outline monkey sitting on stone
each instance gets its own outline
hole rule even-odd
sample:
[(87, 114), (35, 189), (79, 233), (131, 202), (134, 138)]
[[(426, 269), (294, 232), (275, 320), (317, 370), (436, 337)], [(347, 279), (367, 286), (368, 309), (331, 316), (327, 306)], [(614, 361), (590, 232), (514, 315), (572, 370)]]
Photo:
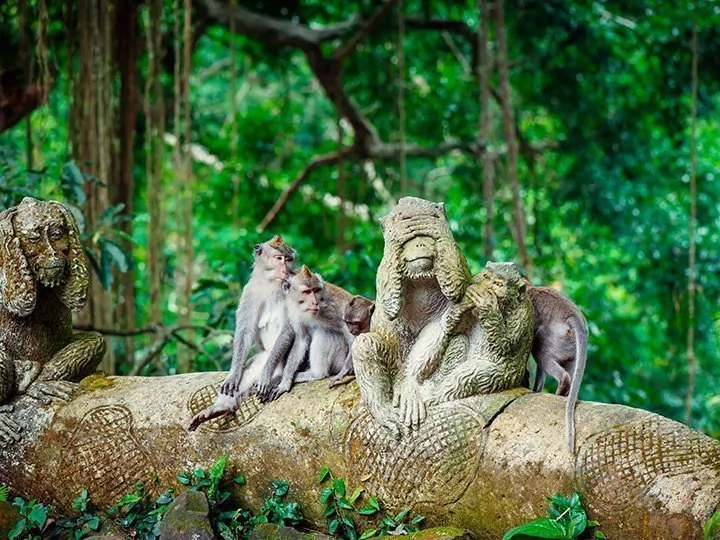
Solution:
[[(287, 315), (286, 324), (269, 358), (257, 387), (257, 393), (262, 401), (273, 401), (292, 387), (293, 382), (306, 382), (320, 379), (339, 374), (351, 362), (350, 349), (354, 339), (343, 319), (345, 308), (349, 303), (350, 293), (341, 288), (325, 282), (319, 274), (312, 273), (307, 266), (303, 266), (302, 271), (285, 281)], [(278, 385), (274, 385), (273, 374), (278, 364), (282, 361), (283, 352), (292, 345)], [(297, 372), (307, 353), (309, 357), (309, 367), (306, 371)]]
[(536, 375), (533, 387), (534, 392), (541, 392), (546, 373), (558, 381), (557, 395), (568, 396), (566, 407), (566, 431), (568, 447), (572, 454), (575, 448), (575, 432), (574, 411), (587, 360), (588, 330), (585, 318), (577, 306), (569, 299), (551, 287), (542, 287), (528, 286), (527, 290), (533, 304), (535, 325), (532, 353), (537, 365)]
[[(236, 323), (233, 341), (233, 356), (230, 372), (221, 387), (220, 392), (213, 404), (196, 415), (191, 421), (189, 430), (194, 431), (201, 423), (234, 411), (243, 397), (249, 392), (262, 372), (268, 357), (285, 324), (285, 294), (282, 287), (285, 280), (297, 272), (296, 259), (296, 252), (282, 240), (279, 234), (268, 241), (254, 246), (254, 259), (252, 273), (241, 295), (236, 313)], [(254, 345), (258, 352), (246, 361), (247, 354)], [(282, 357), (287, 353), (287, 349), (278, 352)]]
[[(371, 323), (371, 319), (375, 309), (375, 303), (371, 300), (360, 295), (354, 295), (346, 305), (344, 310), (343, 319), (350, 333), (355, 337), (359, 335), (370, 331)], [(328, 386), (332, 387), (343, 383), (353, 379), (351, 378), (344, 381), (345, 377), (354, 375), (354, 370), (352, 360), (352, 353), (347, 356), (344, 366), (340, 372), (329, 379)]]

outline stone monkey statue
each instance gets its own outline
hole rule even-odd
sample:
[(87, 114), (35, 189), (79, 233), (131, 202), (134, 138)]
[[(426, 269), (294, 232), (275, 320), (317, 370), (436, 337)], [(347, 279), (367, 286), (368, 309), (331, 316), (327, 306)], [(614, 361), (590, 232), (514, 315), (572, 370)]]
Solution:
[[(351, 298), (351, 294), (339, 287), (325, 282), (319, 274), (312, 273), (305, 265), (301, 271), (287, 280), (285, 284), (287, 316), (286, 325), (277, 341), (258, 383), (258, 395), (262, 401), (272, 401), (291, 389), (293, 382), (307, 382), (324, 378), (338, 374), (353, 360), (349, 351), (354, 339), (342, 317)], [(284, 352), (291, 346), (279, 383), (275, 386), (273, 382), (273, 374), (283, 359)], [(307, 354), (310, 366), (304, 371), (298, 371)]]
[(67, 400), (75, 387), (73, 383), (94, 372), (106, 350), (106, 343), (102, 335), (96, 332), (72, 332), (72, 311), (78, 311), (86, 304), (89, 281), (88, 267), (77, 226), (70, 212), (61, 203), (25, 197), (20, 204), (0, 213), (0, 406), (0, 446), (19, 439), (20, 427), (6, 414), (13, 409), (8, 403), (16, 394), (25, 393), (48, 403), (52, 396)]
[(569, 451), (574, 454), (575, 442), (575, 431), (574, 412), (587, 360), (588, 330), (586, 320), (579, 308), (570, 300), (551, 287), (541, 287), (527, 286), (528, 293), (533, 302), (535, 325), (532, 353), (537, 365), (537, 369), (533, 389), (536, 393), (541, 391), (547, 373), (558, 382), (557, 395), (568, 396), (566, 407), (566, 433)]
[(494, 392), (520, 386), (525, 375), (525, 367), (531, 348), (533, 321), (532, 305), (518, 270), (510, 263), (490, 265), (475, 280), (471, 279), (467, 263), (452, 236), (443, 205), (412, 197), (404, 197), (390, 214), (381, 220), (385, 242), (384, 252), (377, 274), (377, 308), (373, 314), (371, 332), (357, 336), (352, 349), (356, 376), (364, 402), (375, 419), (398, 436), (406, 429), (418, 427), (424, 420), (428, 406), (477, 394)]

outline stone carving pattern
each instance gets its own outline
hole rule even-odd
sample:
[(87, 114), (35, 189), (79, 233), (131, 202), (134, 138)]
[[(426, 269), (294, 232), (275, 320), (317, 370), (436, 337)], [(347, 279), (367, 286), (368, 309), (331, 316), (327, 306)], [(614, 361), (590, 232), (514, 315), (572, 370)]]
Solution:
[(387, 503), (399, 506), (409, 506), (425, 502), (444, 505), (456, 502), (475, 478), (486, 435), (483, 429), (484, 422), (475, 411), (463, 404), (455, 402), (443, 404), (434, 409), (420, 429), (397, 441), (388, 430), (379, 425), (367, 411), (361, 412), (351, 423), (345, 435), (344, 446), (348, 464), (358, 478), (369, 478), (363, 483), (369, 492), (379, 495)]
[(678, 424), (658, 417), (654, 417), (640, 422), (624, 425), (594, 437), (585, 443), (578, 455), (576, 463), (577, 476), (583, 491), (591, 501), (595, 500), (605, 508), (616, 508), (619, 512), (630, 508), (651, 486), (658, 476), (672, 476), (693, 473), (708, 467), (717, 468), (720, 464), (720, 444), (701, 433), (686, 429), (678, 429)]
[[(201, 429), (205, 429), (216, 432), (222, 432), (234, 430), (250, 422), (256, 415), (260, 411), (261, 405), (254, 393), (243, 397), (238, 404), (236, 410), (232, 412), (201, 424)], [(203, 387), (196, 391), (190, 398), (188, 404), (188, 408), (193, 416), (205, 409), (213, 404), (218, 395), (217, 386), (211, 384)]]
[(0, 429), (0, 446), (19, 439), (20, 428), (7, 413), (14, 409), (10, 402), (15, 395), (25, 393), (47, 402), (51, 396), (67, 399), (75, 387), (68, 382), (76, 382), (94, 371), (105, 353), (105, 339), (97, 332), (72, 332), (72, 311), (79, 311), (86, 304), (89, 281), (89, 273), (77, 226), (71, 214), (62, 204), (51, 201), (39, 201), (26, 196), (20, 204), (0, 213)]
[(132, 415), (127, 408), (120, 406), (101, 406), (86, 413), (65, 446), (61, 466), (63, 478), (69, 481), (72, 491), (71, 497), (77, 497), (82, 489), (86, 486), (94, 501), (98, 503), (108, 505), (116, 503), (124, 494), (133, 492), (135, 485), (140, 482), (144, 483), (148, 492), (153, 493), (151, 481), (156, 475), (156, 467), (151, 458), (134, 433)]

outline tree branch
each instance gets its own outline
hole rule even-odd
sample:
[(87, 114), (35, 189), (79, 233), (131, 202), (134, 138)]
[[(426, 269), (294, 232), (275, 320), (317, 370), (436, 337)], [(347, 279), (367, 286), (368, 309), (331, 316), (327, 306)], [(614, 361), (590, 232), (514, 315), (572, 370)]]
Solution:
[(241, 7), (215, 0), (200, 0), (206, 9), (209, 16), (219, 22), (229, 26), (230, 20), (234, 21), (236, 32), (264, 43), (282, 46), (288, 46), (304, 50), (318, 46), (325, 42), (342, 37), (357, 27), (361, 19), (356, 15), (347, 21), (317, 29), (303, 25), (254, 13)]
[(359, 44), (379, 22), (382, 17), (397, 0), (387, 0), (373, 16), (366, 22), (362, 26), (344, 46), (337, 48), (333, 54), (333, 60), (341, 62), (353, 53)]

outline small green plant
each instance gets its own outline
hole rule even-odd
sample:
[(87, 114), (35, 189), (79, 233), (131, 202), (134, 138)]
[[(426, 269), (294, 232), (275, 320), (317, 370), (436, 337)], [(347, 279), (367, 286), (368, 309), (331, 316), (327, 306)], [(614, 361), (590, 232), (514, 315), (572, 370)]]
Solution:
[(252, 513), (245, 509), (232, 507), (230, 503), (231, 492), (230, 485), (245, 485), (245, 479), (241, 474), (230, 480), (226, 476), (227, 456), (220, 456), (207, 472), (200, 467), (191, 473), (183, 473), (178, 476), (179, 481), (185, 485), (191, 486), (189, 490), (203, 492), (207, 496), (210, 509), (210, 519), (218, 534), (225, 540), (233, 540), (240, 537), (251, 528)]
[(144, 484), (140, 483), (135, 485), (133, 493), (126, 494), (118, 503), (108, 508), (107, 513), (113, 519), (123, 528), (129, 531), (135, 536), (149, 540), (154, 540), (159, 537), (159, 526), (163, 516), (173, 498), (173, 489), (171, 488), (162, 493), (155, 501), (147, 494)]
[[(332, 536), (346, 540), (364, 540), (378, 536), (387, 535), (402, 535), (419, 531), (418, 527), (424, 516), (415, 516), (411, 518), (409, 523), (405, 521), (410, 517), (409, 509), (404, 509), (394, 516), (382, 515), (382, 505), (377, 497), (370, 496), (363, 507), (356, 511), (356, 504), (364, 490), (362, 486), (356, 488), (351, 495), (347, 496), (346, 484), (342, 478), (335, 477), (329, 468), (325, 467), (320, 472), (317, 478), (319, 485), (330, 480), (330, 484), (322, 489), (320, 499), (325, 505), (325, 516), (328, 521), (328, 531)], [(352, 515), (356, 512), (367, 518), (375, 518), (375, 525), (358, 535), (357, 527)]]
[(303, 518), (302, 514), (296, 502), (287, 502), (283, 500), (289, 491), (289, 486), (287, 482), (281, 481), (274, 481), (272, 484), (272, 494), (264, 503), (259, 515), (253, 518), (253, 524), (262, 523), (274, 523), (282, 526), (287, 525), (295, 525), (300, 522)]
[(9, 491), (10, 491), (8, 487), (4, 485), (0, 485), (0, 502), (4, 502), (8, 500), (9, 495)]
[[(586, 531), (587, 527), (599, 527), (599, 523), (587, 520), (587, 515), (583, 507), (578, 493), (574, 493), (569, 499), (561, 495), (556, 495), (547, 499), (551, 502), (548, 510), (549, 518), (543, 518), (521, 525), (510, 530), (503, 536), (503, 540), (508, 540), (515, 538), (565, 539), (569, 540), (580, 538)], [(604, 539), (607, 537), (600, 531), (596, 529), (590, 538)]]
[(78, 540), (98, 531), (100, 524), (100, 517), (97, 509), (92, 506), (89, 493), (87, 489), (83, 489), (79, 497), (72, 503), (72, 507), (78, 514), (76, 517), (58, 520), (56, 524), (59, 528), (69, 531), (73, 538)]
[(44, 537), (43, 534), (48, 523), (48, 516), (51, 511), (51, 506), (40, 503), (34, 500), (26, 501), (19, 497), (15, 497), (12, 504), (17, 507), (22, 517), (8, 534), (8, 540), (12, 540), (21, 538), (24, 540), (39, 540)]
[(720, 536), (720, 510), (719, 510), (709, 519), (704, 528), (703, 540), (714, 540)]

